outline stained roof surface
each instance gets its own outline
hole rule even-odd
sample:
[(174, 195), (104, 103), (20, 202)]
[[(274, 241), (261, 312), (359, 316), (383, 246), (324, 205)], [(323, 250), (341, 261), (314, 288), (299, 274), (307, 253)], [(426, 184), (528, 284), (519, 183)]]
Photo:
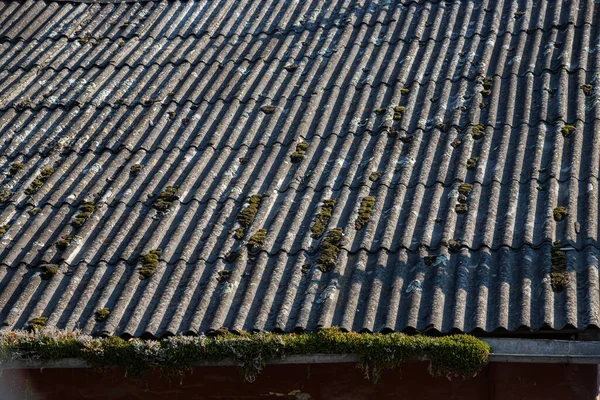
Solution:
[[(3, 329), (24, 328), (32, 318), (47, 317), (46, 326), (130, 336), (157, 336), (205, 332), (223, 327), (249, 331), (289, 331), (334, 326), (356, 331), (494, 332), (600, 326), (598, 251), (600, 136), (599, 94), (600, 4), (596, 1), (351, 1), (211, 0), (96, 4), (32, 1), (0, 1), (0, 234), (0, 319)], [(327, 240), (335, 227), (343, 229), (343, 241)], [(322, 229), (311, 237), (318, 215)]]

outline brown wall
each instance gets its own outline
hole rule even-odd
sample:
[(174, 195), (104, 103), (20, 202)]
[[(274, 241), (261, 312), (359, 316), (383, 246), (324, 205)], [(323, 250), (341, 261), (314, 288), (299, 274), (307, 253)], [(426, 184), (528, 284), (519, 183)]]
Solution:
[(598, 392), (598, 367), (594, 365), (518, 364), (492, 363), (475, 378), (468, 380), (437, 378), (430, 377), (425, 362), (408, 363), (401, 371), (388, 371), (383, 374), (381, 382), (377, 384), (363, 378), (362, 373), (354, 364), (287, 365), (268, 366), (254, 383), (244, 383), (236, 368), (227, 367), (197, 368), (180, 383), (179, 379), (162, 377), (158, 374), (152, 374), (139, 382), (123, 376), (123, 370), (114, 370), (109, 373), (103, 373), (82, 369), (5, 370), (0, 378), (0, 400), (30, 400), (101, 399), (105, 400), (204, 399), (280, 399), (284, 400), (333, 399), (363, 400), (370, 399), (445, 399), (494, 399), (528, 400), (541, 399), (595, 399)]

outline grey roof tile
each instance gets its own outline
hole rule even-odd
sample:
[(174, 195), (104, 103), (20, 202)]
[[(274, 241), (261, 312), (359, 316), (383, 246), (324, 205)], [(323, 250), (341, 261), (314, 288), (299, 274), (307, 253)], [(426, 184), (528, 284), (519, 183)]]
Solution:
[[(0, 197), (11, 195), (0, 206), (0, 225), (11, 225), (0, 239), (0, 316), (4, 329), (23, 328), (32, 317), (47, 316), (49, 325), (88, 332), (140, 336), (204, 332), (212, 329), (293, 331), (335, 325), (354, 331), (394, 330), (488, 332), (499, 330), (585, 328), (598, 325), (598, 193), (600, 160), (598, 98), (598, 5), (593, 1), (425, 1), (243, 2), (167, 1), (29, 2), (0, 1)], [(326, 199), (337, 200), (326, 229), (344, 228), (344, 242), (333, 269), (324, 273), (316, 267), (322, 238), (311, 238), (311, 226)], [(552, 246), (557, 239), (567, 258), (565, 290), (551, 290)], [(242, 241), (234, 237), (239, 215), (254, 194), (266, 194)], [(159, 263), (151, 278), (139, 280), (141, 257), (153, 249), (162, 249)], [(172, 185), (180, 190), (166, 213), (153, 207), (159, 194)], [(94, 201), (98, 208), (79, 229), (73, 223), (84, 201)], [(364, 197), (375, 196), (366, 224), (358, 231), (355, 224)], [(263, 249), (250, 253), (246, 242), (260, 229), (267, 229)], [(46, 167), (55, 170), (33, 194), (28, 189)], [(112, 310), (106, 322), (96, 322), (93, 312), (105, 306)], [(569, 214), (559, 223), (552, 218), (555, 207), (566, 206)], [(57, 274), (42, 275), (42, 264), (57, 264)], [(291, 158), (301, 141), (309, 144), (298, 160)], [(56, 242), (71, 235), (69, 246), (60, 249)], [(393, 119), (396, 106), (405, 107), (400, 120)], [(576, 127), (566, 138), (561, 130), (566, 124)]]

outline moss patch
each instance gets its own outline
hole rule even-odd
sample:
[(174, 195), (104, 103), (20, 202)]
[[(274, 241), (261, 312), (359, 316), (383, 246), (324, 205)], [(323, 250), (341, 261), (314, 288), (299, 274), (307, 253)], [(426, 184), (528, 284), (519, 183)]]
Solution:
[(468, 210), (468, 205), (463, 203), (460, 203), (455, 205), (455, 212), (458, 214), (465, 214)]
[(555, 241), (551, 251), (551, 287), (554, 292), (563, 291), (566, 287), (568, 283), (567, 260), (565, 252), (561, 250), (561, 241)]
[(400, 120), (405, 112), (405, 110), (406, 110), (404, 106), (397, 106), (394, 108), (394, 112), (393, 119), (396, 120)]
[(261, 111), (266, 114), (272, 114), (275, 112), (276, 108), (275, 106), (271, 105), (266, 105), (261, 107)]
[(130, 174), (135, 175), (136, 175), (143, 169), (143, 165), (141, 164), (135, 164), (130, 167)]
[(408, 87), (403, 87), (401, 90), (401, 94), (403, 95), (407, 95), (410, 91), (410, 88)]
[(3, 224), (5, 225), (0, 225), (0, 237), (1, 237), (7, 232), (11, 225), (9, 224)]
[(309, 143), (302, 141), (304, 142), (297, 143), (295, 152), (292, 153), (290, 157), (293, 163), (297, 163), (303, 160), (305, 156), (307, 150), (309, 146)]
[(467, 169), (473, 169), (476, 167), (478, 159), (478, 157), (473, 157), (469, 159), (468, 158), (466, 165)]
[(457, 138), (455, 139), (451, 142), (451, 146), (454, 148), (458, 148), (462, 143), (462, 140)]
[(459, 251), (461, 246), (461, 241), (457, 239), (449, 239), (447, 245), (450, 252), (455, 253)]
[(265, 195), (261, 194), (255, 194), (250, 197), (248, 206), (247, 206), (238, 214), (237, 219), (238, 223), (242, 226), (236, 230), (235, 236), (237, 239), (241, 239), (244, 237), (246, 230), (251, 224), (254, 220), (257, 213), (260, 205)]
[(559, 222), (564, 220), (568, 214), (568, 208), (563, 206), (558, 206), (560, 207), (556, 207), (553, 211), (553, 217), (555, 221)]
[(461, 185), (460, 183), (458, 190), (459, 194), (464, 194), (462, 195), (468, 196), (472, 190), (473, 186), (472, 184), (466, 183), (462, 183)]
[(45, 264), (41, 266), (41, 278), (44, 280), (49, 280), (58, 273), (58, 265), (54, 264)]
[(242, 165), (244, 165), (248, 163), (249, 159), (246, 157), (240, 157), (239, 159), (239, 163)]
[(7, 189), (0, 189), (0, 203), (4, 203), (9, 201), (12, 196), (13, 192), (11, 190)]
[(575, 133), (576, 129), (576, 127), (572, 125), (566, 125), (561, 128), (561, 133), (563, 136), (563, 137), (567, 138), (571, 136)]
[(70, 244), (74, 238), (74, 236), (68, 235), (64, 235), (57, 243), (57, 247), (62, 250), (67, 249)]
[(377, 172), (372, 172), (369, 176), (369, 180), (373, 182), (377, 181), (382, 175), (384, 173), (380, 171), (375, 171)]
[(111, 312), (109, 308), (99, 308), (95, 313), (95, 320), (98, 322), (102, 322), (109, 318)]
[[(194, 337), (176, 336), (163, 339), (159, 341), (125, 340), (118, 337), (94, 338), (79, 333), (58, 331), (51, 333), (34, 335), (21, 332), (2, 333), (0, 337), (3, 357), (2, 361), (28, 357), (43, 360), (54, 360), (68, 358), (84, 359), (90, 366), (101, 369), (120, 367), (125, 369), (127, 375), (139, 377), (154, 369), (182, 374), (191, 370), (195, 363), (201, 361), (217, 362), (228, 359), (239, 365), (241, 374), (248, 381), (254, 381), (269, 360), (280, 360), (291, 355), (306, 355), (318, 353), (333, 354), (357, 354), (360, 359), (359, 365), (367, 378), (373, 378), (376, 382), (381, 376), (381, 372), (387, 369), (398, 369), (408, 360), (426, 359), (430, 362), (429, 372), (435, 376), (458, 377), (465, 378), (474, 376), (486, 366), (492, 350), (488, 344), (472, 336), (466, 335), (455, 335), (440, 337), (432, 337), (399, 333), (377, 334), (345, 333), (335, 327), (314, 332), (299, 334), (284, 334), (264, 333), (235, 335), (225, 330), (219, 335)], [(45, 327), (46, 318), (35, 323), (36, 327)]]
[(92, 201), (84, 201), (79, 208), (79, 214), (76, 215), (72, 223), (76, 227), (81, 227), (95, 212), (99, 207)]
[(27, 195), (31, 195), (37, 192), (54, 172), (55, 172), (55, 168), (44, 168), (40, 173), (34, 180), (30, 185), (24, 192)]
[(154, 202), (153, 206), (158, 212), (164, 213), (168, 211), (174, 201), (178, 200), (179, 198), (178, 194), (179, 190), (177, 186), (168, 186), (162, 191)]
[(477, 124), (479, 125), (475, 125), (472, 129), (472, 137), (476, 140), (481, 139), (484, 135), (485, 137), (485, 127), (481, 124)]
[(262, 248), (263, 248), (264, 244), (265, 244), (266, 240), (267, 229), (262, 229), (258, 230), (255, 234), (251, 236), (247, 244), (248, 248), (250, 252), (256, 252)]
[(593, 90), (594, 90), (593, 86), (589, 84), (584, 84), (580, 86), (586, 96), (589, 96), (593, 94)]
[(342, 228), (335, 228), (330, 230), (320, 246), (320, 255), (316, 263), (319, 269), (323, 272), (327, 272), (333, 268), (341, 250), (340, 248), (343, 242), (343, 232)]
[(324, 202), (320, 212), (316, 216), (313, 225), (311, 229), (312, 232), (311, 237), (317, 239), (321, 237), (324, 233), (331, 218), (333, 210), (336, 204), (336, 199), (328, 199), (324, 201)]
[(382, 115), (386, 113), (387, 109), (382, 107), (375, 109), (375, 113), (378, 115)]
[(36, 317), (29, 321), (28, 324), (29, 329), (34, 331), (38, 331), (44, 328), (46, 325), (48, 318), (46, 317)]
[(12, 163), (10, 168), (9, 170), (9, 174), (12, 176), (16, 175), (23, 167), (25, 165), (21, 162), (16, 162)]
[(373, 207), (375, 203), (376, 198), (373, 196), (367, 196), (362, 199), (357, 218), (355, 222), (355, 229), (360, 230), (366, 225), (370, 218)]
[(157, 269), (159, 261), (160, 256), (162, 253), (162, 249), (153, 249), (147, 254), (142, 257), (142, 264), (139, 270), (139, 276), (140, 280), (146, 279), (153, 275), (154, 271)]
[(218, 272), (217, 281), (219, 282), (223, 282), (228, 281), (231, 275), (231, 271), (229, 270), (222, 270)]

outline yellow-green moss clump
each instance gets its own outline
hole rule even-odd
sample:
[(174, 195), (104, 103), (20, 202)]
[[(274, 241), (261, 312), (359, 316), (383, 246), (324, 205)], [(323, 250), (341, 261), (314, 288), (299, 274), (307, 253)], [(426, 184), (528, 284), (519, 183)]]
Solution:
[(162, 253), (162, 249), (153, 249), (147, 254), (142, 257), (142, 264), (139, 270), (139, 278), (142, 280), (151, 277), (158, 266), (160, 256)]
[(95, 313), (95, 320), (98, 322), (102, 322), (109, 318), (110, 312), (111, 312), (109, 308), (99, 308)]
[(493, 78), (491, 77), (486, 77), (483, 82), (483, 89), (481, 92), (482, 96), (485, 97), (489, 96), (491, 93), (491, 89), (493, 85)]
[(476, 140), (481, 139), (484, 135), (485, 137), (485, 127), (481, 124), (477, 124), (479, 125), (475, 125), (472, 129), (472, 137)]
[(40, 275), (43, 280), (50, 280), (53, 276), (57, 274), (59, 269), (57, 264), (45, 264), (41, 266), (41, 273)]
[(410, 91), (410, 88), (408, 87), (403, 87), (401, 90), (401, 94), (403, 95), (407, 95)]
[(276, 108), (275, 106), (271, 105), (266, 105), (261, 107), (261, 111), (266, 114), (271, 114), (275, 112)]
[(12, 196), (13, 192), (11, 190), (7, 189), (0, 189), (0, 203), (4, 203), (9, 201)]
[(326, 199), (323, 203), (321, 210), (316, 216), (313, 225), (311, 229), (312, 232), (311, 237), (317, 239), (321, 237), (324, 233), (331, 218), (334, 207), (335, 207), (336, 201), (335, 199)]
[[(281, 360), (292, 355), (308, 355), (319, 353), (338, 355), (356, 354), (359, 358), (359, 366), (363, 371), (365, 377), (378, 381), (383, 370), (400, 368), (406, 360), (428, 360), (430, 364), (429, 371), (434, 376), (467, 378), (477, 375), (487, 364), (492, 349), (488, 344), (470, 335), (455, 335), (440, 337), (432, 337), (399, 333), (382, 334), (346, 333), (337, 328), (329, 328), (313, 332), (298, 334), (250, 333), (233, 334), (225, 329), (218, 331), (218, 335), (207, 337), (174, 336), (157, 341), (125, 340), (118, 337), (94, 338), (72, 332), (37, 333), (7, 332), (0, 333), (2, 361), (28, 357), (43, 360), (53, 360), (67, 358), (84, 359), (90, 366), (103, 370), (116, 367), (125, 368), (127, 376), (140, 376), (154, 369), (183, 373), (190, 370), (197, 362), (231, 360), (240, 367), (240, 371), (244, 379), (252, 383), (269, 361)], [(45, 319), (38, 325), (45, 326)]]
[(554, 292), (562, 291), (565, 289), (568, 283), (567, 260), (565, 252), (561, 250), (561, 241), (555, 241), (551, 251), (551, 286)]
[(42, 330), (46, 325), (48, 318), (46, 317), (38, 317), (34, 318), (28, 322), (28, 326), (30, 330), (37, 331)]
[(340, 248), (343, 242), (343, 232), (342, 228), (335, 228), (330, 230), (320, 246), (320, 255), (316, 263), (319, 269), (323, 272), (327, 272), (333, 268), (341, 250)]
[(572, 125), (566, 125), (561, 128), (561, 133), (563, 136), (563, 137), (567, 138), (571, 136), (575, 133), (576, 127)]
[(67, 248), (69, 248), (68, 247), (74, 238), (74, 236), (69, 235), (65, 235), (57, 242), (57, 246), (58, 248), (63, 250)]
[(393, 119), (396, 120), (400, 120), (405, 112), (405, 110), (406, 110), (404, 106), (397, 106), (394, 108), (394, 112)]
[(130, 167), (130, 174), (135, 175), (139, 173), (143, 168), (143, 165), (141, 164), (135, 164)]
[(297, 163), (303, 160), (305, 156), (307, 148), (309, 147), (309, 143), (302, 141), (304, 142), (297, 143), (295, 152), (291, 154), (291, 160), (293, 163)]
[(55, 168), (44, 168), (36, 178), (24, 192), (27, 195), (31, 195), (37, 192), (54, 172), (55, 172)]
[(251, 224), (254, 220), (255, 217), (258, 212), (258, 209), (265, 195), (261, 194), (255, 194), (250, 197), (248, 206), (247, 206), (238, 214), (237, 219), (238, 223), (240, 224), (240, 228), (237, 229), (234, 236), (238, 239), (242, 239), (244, 237), (246, 230)]
[(264, 245), (266, 240), (267, 229), (262, 229), (258, 230), (255, 234), (251, 236), (247, 244), (247, 246), (250, 252), (256, 252), (261, 249)]
[(383, 172), (379, 171), (375, 171), (377, 172), (372, 172), (369, 176), (369, 180), (373, 182), (377, 181), (383, 174)]
[(476, 167), (478, 159), (478, 157), (473, 157), (469, 159), (468, 158), (466, 165), (467, 169), (473, 169)]
[(460, 203), (455, 205), (455, 212), (458, 214), (465, 214), (468, 210), (468, 205), (463, 203)]
[(11, 225), (9, 224), (3, 224), (5, 225), (0, 225), (0, 237), (1, 237), (7, 232)]
[(16, 162), (12, 163), (10, 168), (9, 170), (9, 174), (12, 176), (16, 175), (23, 167), (25, 165), (21, 162)]
[(580, 86), (586, 96), (589, 96), (593, 94), (593, 89), (594, 89), (592, 85), (588, 84), (584, 84)]
[(167, 212), (171, 206), (173, 202), (179, 199), (178, 192), (179, 194), (179, 190), (177, 186), (168, 186), (162, 191), (154, 202), (153, 205), (154, 208), (161, 213)]
[(553, 217), (555, 221), (559, 222), (564, 220), (568, 214), (568, 210), (567, 207), (561, 206), (557, 207), (553, 210)]
[(366, 225), (370, 218), (373, 207), (375, 203), (375, 196), (367, 196), (362, 199), (357, 218), (355, 222), (355, 229), (360, 230)]
[(76, 215), (72, 223), (75, 227), (81, 227), (95, 212), (98, 208), (95, 203), (96, 202), (90, 201), (84, 201), (79, 208), (79, 214)]

